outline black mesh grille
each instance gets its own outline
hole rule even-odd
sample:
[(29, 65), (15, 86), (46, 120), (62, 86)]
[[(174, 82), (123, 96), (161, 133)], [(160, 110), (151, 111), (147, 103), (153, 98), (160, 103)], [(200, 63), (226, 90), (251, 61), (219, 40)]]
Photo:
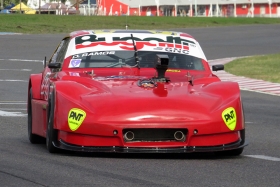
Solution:
[[(144, 142), (148, 142), (169, 141), (179, 141), (184, 142), (187, 136), (188, 130), (186, 129), (160, 129), (156, 128), (158, 129), (124, 129), (123, 132), (124, 141), (129, 142), (137, 142), (141, 141)], [(177, 137), (179, 137), (183, 135), (182, 139), (178, 140), (175, 139), (174, 135), (177, 131)], [(129, 140), (128, 141), (125, 137), (126, 133), (129, 138)], [(131, 139), (132, 135), (131, 133), (133, 133), (133, 139)]]

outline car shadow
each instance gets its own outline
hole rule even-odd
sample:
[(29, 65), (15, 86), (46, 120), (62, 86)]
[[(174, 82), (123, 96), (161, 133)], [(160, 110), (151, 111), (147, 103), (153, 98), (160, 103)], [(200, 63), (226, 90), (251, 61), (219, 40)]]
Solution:
[(76, 152), (63, 150), (59, 150), (58, 154), (61, 156), (82, 157), (89, 157), (108, 158), (129, 159), (177, 159), (175, 160), (181, 159), (198, 160), (202, 160), (200, 159), (206, 160), (227, 159), (240, 159), (245, 158), (241, 156), (243, 155), (237, 156), (230, 156), (220, 155), (213, 152), (195, 153), (103, 153), (99, 152), (95, 153), (89, 152)]

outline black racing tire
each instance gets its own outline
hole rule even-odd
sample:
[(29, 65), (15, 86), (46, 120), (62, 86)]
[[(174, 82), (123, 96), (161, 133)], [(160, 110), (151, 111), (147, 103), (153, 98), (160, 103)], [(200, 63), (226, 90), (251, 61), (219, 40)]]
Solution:
[(54, 122), (54, 118), (55, 100), (55, 93), (54, 91), (50, 94), (49, 98), (47, 114), (47, 129), (46, 142), (46, 146), (48, 150), (50, 153), (54, 153), (58, 152), (58, 148), (55, 147), (53, 143), (53, 142), (57, 141), (58, 135), (57, 130), (53, 128)]
[(42, 137), (38, 135), (32, 133), (32, 128), (33, 124), (32, 119), (32, 106), (31, 102), (33, 97), (32, 93), (32, 89), (31, 87), (29, 91), (28, 106), (28, 135), (29, 141), (33, 144), (41, 144), (45, 143), (45, 138)]

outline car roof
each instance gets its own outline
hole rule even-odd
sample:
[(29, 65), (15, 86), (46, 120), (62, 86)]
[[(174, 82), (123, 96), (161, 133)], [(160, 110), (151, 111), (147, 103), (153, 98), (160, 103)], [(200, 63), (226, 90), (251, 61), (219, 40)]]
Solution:
[[(165, 50), (173, 52), (177, 52), (182, 53), (207, 60), (198, 42), (190, 35), (186, 33), (173, 31), (146, 30), (120, 30), (109, 29), (107, 30), (81, 30), (72, 32), (69, 34), (70, 40), (66, 54), (66, 58), (74, 54), (99, 51), (107, 50), (105, 51), (126, 50), (131, 50), (132, 44), (128, 43), (122, 41), (127, 41), (130, 37), (131, 33), (135, 39), (135, 44), (138, 51), (160, 51)], [(150, 43), (147, 41), (161, 41), (158, 43)], [(96, 36), (99, 39), (95, 40)], [(110, 41), (115, 39), (115, 42)], [(141, 46), (137, 46), (137, 42), (139, 45)]]
[(192, 36), (186, 33), (174, 31), (155, 30), (130, 30), (112, 29), (105, 29), (103, 30), (80, 30), (72, 32), (68, 35), (72, 38), (76, 38), (75, 37), (84, 35), (93, 34), (104, 34), (109, 33), (107, 34), (120, 33), (128, 33), (137, 34), (135, 33), (143, 34), (147, 34), (164, 35), (172, 35), (183, 36), (191, 38), (193, 38)]

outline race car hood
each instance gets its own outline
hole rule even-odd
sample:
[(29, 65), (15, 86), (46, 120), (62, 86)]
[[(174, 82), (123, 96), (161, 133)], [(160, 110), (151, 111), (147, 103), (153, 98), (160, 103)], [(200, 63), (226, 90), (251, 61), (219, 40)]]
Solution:
[[(95, 77), (85, 76), (83, 77), (75, 78), (75, 82), (71, 83), (71, 90), (65, 91), (62, 95), (67, 95), (73, 103), (80, 105), (80, 107), (87, 111), (91, 111), (94, 115), (97, 121), (156, 121), (160, 120), (171, 121), (178, 121), (209, 120), (212, 113), (222, 108), (232, 101), (239, 99), (239, 89), (237, 83), (221, 82), (215, 77), (194, 77), (192, 82), (179, 80), (166, 83), (158, 83), (154, 88), (139, 86), (139, 81), (148, 78), (139, 76), (119, 76)], [(71, 79), (70, 75), (68, 78), (64, 78), (64, 80)]]

